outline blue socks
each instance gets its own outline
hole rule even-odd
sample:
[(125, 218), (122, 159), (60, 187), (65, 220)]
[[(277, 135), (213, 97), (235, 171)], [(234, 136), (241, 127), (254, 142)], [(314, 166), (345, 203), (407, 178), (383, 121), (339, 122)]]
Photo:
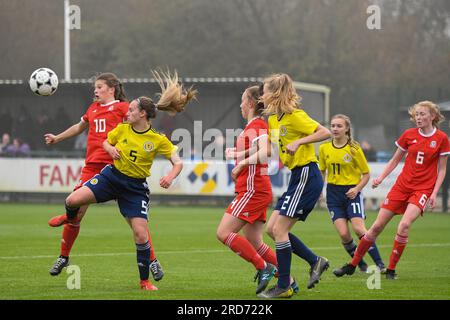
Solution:
[(291, 244), (289, 240), (284, 242), (276, 242), (276, 253), (278, 265), (278, 282), (277, 284), (279, 288), (286, 289), (290, 286), (290, 272), (292, 252)]
[(141, 280), (148, 280), (149, 276), (150, 254), (150, 245), (148, 241), (146, 243), (142, 244), (136, 244), (137, 259), (137, 263)]
[(301, 240), (291, 233), (289, 233), (289, 237), (290, 243), (292, 247), (292, 250), (295, 254), (309, 263), (311, 267), (317, 262), (318, 256), (313, 253)]

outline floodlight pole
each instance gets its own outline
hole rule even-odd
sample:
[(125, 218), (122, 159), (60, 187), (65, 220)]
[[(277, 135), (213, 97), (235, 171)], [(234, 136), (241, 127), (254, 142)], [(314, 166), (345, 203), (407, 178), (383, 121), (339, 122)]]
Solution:
[(70, 50), (70, 23), (69, 18), (70, 20), (69, 13), (70, 15), (69, 6), (69, 0), (64, 0), (64, 48), (65, 48), (64, 52), (65, 72), (65, 76), (64, 77), (65, 81), (70, 81), (71, 77), (71, 71)]

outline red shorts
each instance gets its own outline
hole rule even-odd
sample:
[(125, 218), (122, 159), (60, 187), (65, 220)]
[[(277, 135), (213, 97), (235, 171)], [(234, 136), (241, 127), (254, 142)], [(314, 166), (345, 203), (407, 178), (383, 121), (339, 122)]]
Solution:
[(81, 177), (78, 183), (74, 188), (73, 191), (77, 190), (78, 189), (83, 186), (83, 184), (91, 179), (95, 175), (100, 173), (100, 171), (109, 163), (92, 163), (90, 164), (86, 164), (82, 169), (81, 173)]
[(248, 191), (239, 193), (227, 208), (226, 213), (230, 214), (242, 220), (252, 223), (256, 221), (260, 221), (265, 222), (266, 218), (267, 207), (272, 203), (272, 193), (262, 193), (254, 191)]
[(421, 209), (421, 213), (423, 213), (425, 209), (427, 203), (432, 191), (431, 189), (427, 190), (406, 190), (395, 185), (388, 194), (381, 207), (390, 211), (396, 214), (400, 214), (401, 215), (405, 213), (407, 207), (410, 203), (415, 205)]

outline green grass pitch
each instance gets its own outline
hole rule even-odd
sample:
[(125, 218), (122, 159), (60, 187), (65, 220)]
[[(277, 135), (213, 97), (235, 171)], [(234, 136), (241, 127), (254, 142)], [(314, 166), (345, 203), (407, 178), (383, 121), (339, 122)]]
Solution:
[[(71, 254), (71, 264), (79, 267), (81, 288), (70, 290), (66, 286), (70, 275), (64, 270), (58, 277), (51, 277), (48, 272), (59, 252), (61, 228), (49, 228), (46, 220), (62, 211), (62, 206), (40, 205), (0, 204), (0, 299), (162, 299), (166, 300), (191, 299), (221, 300), (255, 299), (254, 267), (240, 258), (216, 239), (215, 232), (223, 213), (223, 208), (188, 207), (184, 206), (159, 206), (151, 208), (149, 223), (157, 256), (164, 268), (165, 276), (162, 281), (155, 283), (160, 289), (156, 292), (144, 292), (139, 289), (135, 252), (131, 231), (115, 205), (95, 205), (90, 208), (82, 223), (81, 232)], [(331, 266), (314, 289), (306, 290), (309, 266), (295, 255), (292, 259), (292, 274), (296, 277), (301, 291), (291, 299), (305, 300), (340, 299), (450, 299), (450, 215), (434, 213), (428, 213), (413, 225), (407, 247), (397, 268), (399, 279), (395, 281), (388, 281), (381, 277), (380, 289), (368, 289), (367, 280), (371, 275), (358, 272), (352, 277), (336, 278), (330, 271), (348, 261), (348, 256), (342, 247), (326, 211), (314, 211), (306, 221), (297, 223), (293, 231), (318, 254), (329, 258)], [(383, 258), (387, 265), (399, 217), (395, 217), (377, 241)], [(370, 211), (366, 223), (367, 227), (374, 221), (376, 214)], [(273, 249), (274, 243), (267, 237), (266, 241)], [(371, 265), (370, 256), (365, 259)]]

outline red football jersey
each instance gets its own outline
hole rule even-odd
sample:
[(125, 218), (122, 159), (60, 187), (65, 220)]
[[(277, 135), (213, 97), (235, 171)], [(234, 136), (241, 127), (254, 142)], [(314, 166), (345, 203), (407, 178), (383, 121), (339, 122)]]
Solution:
[[(270, 178), (268, 175), (268, 164), (254, 164), (245, 167), (240, 173), (236, 180), (235, 189), (236, 193), (254, 190), (258, 192), (271, 192), (271, 187)], [(236, 143), (236, 151), (244, 151), (255, 145), (261, 137), (268, 135), (268, 125), (262, 118), (255, 118), (250, 121), (239, 136)]]
[(107, 104), (103, 105), (97, 102), (92, 103), (86, 112), (82, 117), (81, 120), (89, 123), (89, 131), (87, 139), (87, 149), (85, 162), (86, 164), (93, 163), (113, 163), (112, 159), (108, 153), (103, 148), (103, 143), (107, 138), (107, 134), (119, 124), (126, 120), (126, 116), (129, 104), (128, 102), (120, 102), (118, 99)]
[(418, 128), (412, 128), (405, 131), (396, 142), (397, 147), (406, 152), (407, 155), (403, 169), (396, 182), (402, 186), (412, 190), (420, 190), (433, 189), (436, 182), (439, 157), (450, 154), (450, 147), (448, 137), (444, 132), (435, 128), (431, 134), (427, 135), (423, 134)]

